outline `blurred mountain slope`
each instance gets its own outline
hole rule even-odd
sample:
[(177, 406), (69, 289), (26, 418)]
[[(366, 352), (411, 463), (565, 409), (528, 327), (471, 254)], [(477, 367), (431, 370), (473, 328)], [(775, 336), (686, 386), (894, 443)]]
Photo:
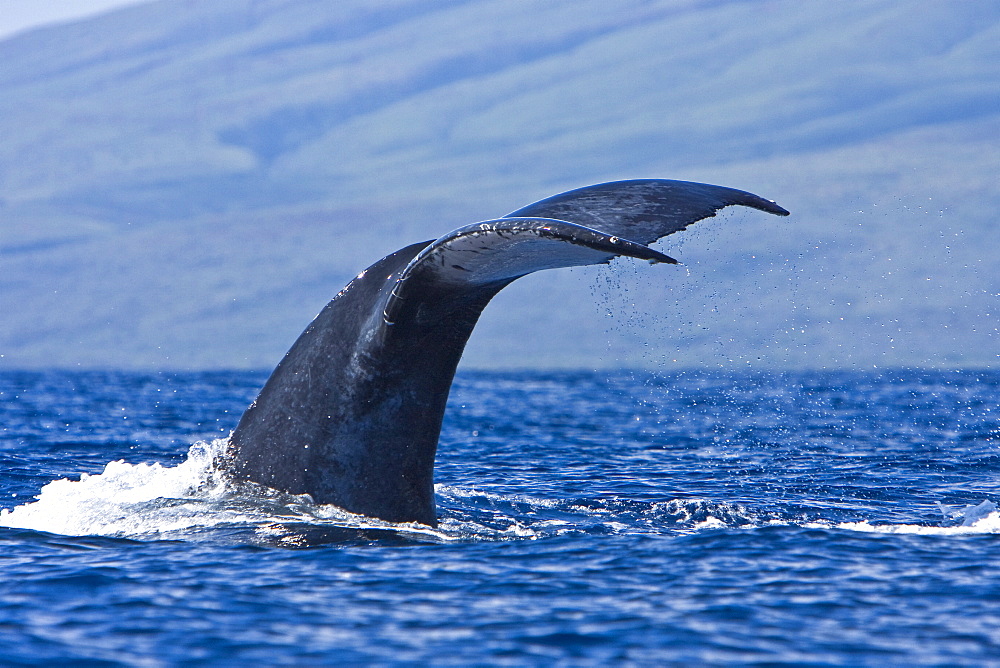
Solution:
[(996, 365), (999, 273), (993, 266), (1000, 169), (1000, 6), (992, 2), (559, 2), (386, 0), (374, 2), (163, 0), (0, 41), (0, 353), (8, 366), (270, 367), (329, 298), (364, 266), (403, 245), (512, 210), (561, 190), (618, 178), (659, 177), (704, 181), (752, 190), (794, 211), (789, 223), (751, 212), (706, 222), (668, 243), (688, 268), (634, 267), (547, 273), (523, 279), (491, 305), (467, 352), (471, 365), (753, 364), (767, 366)]

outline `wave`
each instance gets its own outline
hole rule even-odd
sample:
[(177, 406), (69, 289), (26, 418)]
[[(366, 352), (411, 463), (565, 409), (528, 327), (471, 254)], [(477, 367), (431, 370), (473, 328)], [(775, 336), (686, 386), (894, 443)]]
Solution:
[(932, 526), (912, 524), (873, 524), (868, 521), (838, 523), (835, 528), (870, 533), (933, 535), (1000, 534), (1000, 514), (995, 503), (985, 500), (979, 504), (966, 506), (962, 508), (951, 508), (938, 504), (945, 517), (944, 526)]
[(297, 546), (336, 542), (523, 540), (575, 534), (676, 534), (718, 529), (750, 529), (778, 525), (892, 534), (955, 535), (978, 533), (1000, 533), (1000, 513), (991, 501), (962, 508), (941, 508), (945, 518), (943, 525), (873, 524), (869, 520), (837, 523), (789, 518), (773, 511), (752, 510), (741, 504), (700, 499), (676, 499), (652, 502), (613, 498), (550, 499), (520, 494), (501, 494), (442, 484), (436, 486), (441, 517), (437, 529), (416, 523), (398, 524), (355, 515), (331, 505), (315, 504), (308, 495), (294, 495), (271, 490), (252, 483), (233, 483), (216, 465), (228, 444), (227, 438), (193, 444), (185, 461), (173, 467), (154, 463), (130, 464), (120, 460), (107, 463), (102, 473), (81, 476), (79, 480), (59, 479), (46, 484), (34, 501), (0, 511), (0, 526), (74, 536), (102, 536), (144, 539), (227, 539), (242, 542)]

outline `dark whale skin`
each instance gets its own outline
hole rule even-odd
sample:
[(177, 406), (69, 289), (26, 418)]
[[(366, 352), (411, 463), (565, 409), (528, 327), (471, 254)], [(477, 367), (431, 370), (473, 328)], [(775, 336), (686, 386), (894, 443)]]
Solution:
[(782, 216), (789, 213), (772, 202), (743, 191), (704, 184), (664, 180), (639, 180), (600, 184), (553, 196), (498, 219), (464, 227), (435, 240), (410, 245), (376, 262), (357, 277), (324, 308), (285, 355), (230, 437), (228, 469), (235, 478), (253, 481), (281, 491), (310, 495), (316, 503), (334, 504), (350, 512), (393, 522), (437, 523), (433, 487), (434, 460), (447, 398), (461, 354), (484, 307), (501, 289), (520, 276), (542, 269), (608, 262), (622, 255), (671, 264), (677, 261), (645, 245), (736, 203)]

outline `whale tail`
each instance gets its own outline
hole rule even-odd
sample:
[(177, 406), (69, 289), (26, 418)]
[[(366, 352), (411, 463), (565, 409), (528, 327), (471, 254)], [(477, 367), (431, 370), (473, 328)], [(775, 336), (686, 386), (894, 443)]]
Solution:
[(543, 269), (605, 263), (620, 255), (670, 264), (677, 261), (646, 245), (732, 205), (742, 205), (779, 215), (789, 215), (781, 206), (747, 192), (707, 184), (662, 180), (639, 180), (600, 184), (563, 193), (529, 205), (502, 218), (460, 228), (438, 239), (408, 246), (386, 257), (362, 272), (325, 307), (283, 358), (231, 436), (232, 472), (238, 477), (297, 494), (310, 494), (317, 503), (331, 503), (351, 512), (395, 522), (436, 523), (433, 489), (433, 465), (448, 393), (464, 347), (485, 305), (504, 287), (521, 276)]

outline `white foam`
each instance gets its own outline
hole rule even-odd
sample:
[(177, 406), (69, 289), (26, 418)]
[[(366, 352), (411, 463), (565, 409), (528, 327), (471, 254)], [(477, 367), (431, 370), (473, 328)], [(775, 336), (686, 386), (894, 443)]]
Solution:
[[(225, 491), (225, 485), (214, 469), (214, 461), (226, 445), (224, 438), (208, 443), (198, 443), (192, 446), (185, 461), (174, 467), (153, 463), (130, 464), (120, 460), (109, 462), (102, 473), (94, 475), (83, 474), (79, 480), (59, 479), (44, 485), (35, 501), (0, 512), (0, 526), (31, 529), (67, 535), (131, 535), (169, 531), (204, 525), (208, 519), (204, 502), (221, 496)], [(227, 517), (211, 517), (211, 524), (237, 520), (231, 515)]]
[(695, 530), (726, 528), (728, 525), (721, 520), (713, 516), (709, 516), (703, 521), (699, 522), (692, 527)]
[(937, 535), (987, 534), (1000, 533), (1000, 513), (993, 513), (970, 526), (945, 527), (903, 524), (897, 525), (873, 525), (867, 521), (837, 524), (837, 528), (870, 533), (900, 534)]
[[(262, 536), (276, 530), (271, 525), (289, 523), (326, 524), (359, 529), (374, 528), (433, 535), (439, 540), (532, 538), (569, 533), (579, 528), (572, 518), (538, 518), (537, 522), (519, 520), (495, 509), (488, 519), (443, 519), (440, 530), (413, 523), (395, 524), (352, 514), (332, 505), (316, 505), (310, 497), (284, 494), (250, 484), (232, 490), (215, 465), (229, 444), (226, 438), (192, 445), (185, 461), (173, 467), (154, 463), (130, 464), (120, 460), (108, 463), (100, 474), (81, 476), (79, 480), (59, 479), (45, 485), (34, 501), (0, 512), (0, 526), (35, 530), (66, 535), (96, 535), (134, 537), (160, 536), (186, 530), (227, 526), (255, 528)], [(778, 524), (797, 524), (774, 518), (755, 518), (739, 504), (713, 504), (703, 500), (677, 499), (649, 505), (641, 526), (622, 523), (614, 504), (595, 508), (572, 505), (564, 510), (592, 518), (604, 518), (604, 525), (615, 532), (662, 532), (665, 528), (685, 532), (737, 527), (747, 529)], [(1000, 533), (1000, 512), (994, 502), (984, 501), (977, 505), (941, 508), (947, 525), (873, 524), (869, 521), (851, 522), (809, 522), (799, 526), (890, 534), (951, 535)], [(452, 499), (478, 498), (509, 503), (525, 503), (536, 509), (555, 509), (566, 502), (438, 485), (435, 490)]]
[(358, 529), (389, 529), (401, 532), (432, 535), (441, 540), (456, 539), (427, 526), (411, 523), (395, 524), (353, 514), (331, 505), (316, 505), (308, 495), (296, 496), (245, 483), (230, 486), (216, 465), (228, 446), (228, 439), (218, 439), (211, 442), (199, 442), (192, 446), (185, 461), (173, 467), (154, 463), (130, 464), (120, 460), (109, 462), (100, 474), (83, 474), (79, 480), (59, 479), (46, 484), (33, 501), (8, 510), (0, 510), (0, 526), (29, 529), (67, 535), (96, 535), (126, 537), (159, 537), (187, 530), (228, 526), (254, 529), (260, 535), (284, 531), (274, 526), (288, 523), (325, 524)]
[(946, 536), (951, 535), (986, 534), (1000, 533), (1000, 514), (995, 503), (985, 500), (979, 504), (957, 509), (944, 507), (939, 504), (947, 520), (960, 523), (944, 526), (932, 526), (912, 524), (873, 524), (869, 521), (845, 522), (836, 524), (817, 522), (804, 525), (817, 528), (835, 528), (868, 533), (928, 535)]

